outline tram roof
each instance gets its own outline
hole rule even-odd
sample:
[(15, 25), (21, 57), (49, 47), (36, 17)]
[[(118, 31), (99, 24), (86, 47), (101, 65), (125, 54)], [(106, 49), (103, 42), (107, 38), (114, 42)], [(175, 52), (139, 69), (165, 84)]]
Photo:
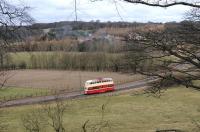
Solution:
[(88, 83), (98, 81), (108, 80), (112, 81), (114, 79), (110, 78), (96, 78), (98, 79), (87, 80), (86, 82)]

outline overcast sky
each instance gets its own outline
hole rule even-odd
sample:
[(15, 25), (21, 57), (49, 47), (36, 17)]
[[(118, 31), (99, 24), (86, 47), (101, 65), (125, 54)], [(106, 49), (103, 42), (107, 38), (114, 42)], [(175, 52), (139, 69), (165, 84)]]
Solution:
[[(132, 4), (125, 2), (117, 2), (115, 5), (114, 0), (106, 0), (94, 2), (92, 2), (89, 0), (77, 0), (77, 8), (78, 20), (85, 21), (97, 20), (104, 21), (125, 21), (134, 22), (132, 21), (141, 22), (149, 22), (147, 21), (158, 22), (179, 21), (183, 20), (183, 16), (185, 12), (189, 10), (191, 8), (184, 6), (176, 6), (168, 8), (151, 7), (143, 5), (138, 5)], [(44, 23), (48, 22), (69, 21), (75, 20), (74, 4), (74, 0), (21, 0), (19, 1), (25, 5), (32, 7), (30, 14), (31, 14), (34, 19), (35, 17), (36, 22)], [(14, 3), (19, 0), (9, 0)], [(119, 12), (119, 14), (118, 15), (117, 8)]]

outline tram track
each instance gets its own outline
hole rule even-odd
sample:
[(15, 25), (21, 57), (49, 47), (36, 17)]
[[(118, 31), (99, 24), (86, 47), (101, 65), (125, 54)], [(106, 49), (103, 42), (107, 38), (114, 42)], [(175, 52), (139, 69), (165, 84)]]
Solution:
[[(57, 99), (61, 99), (65, 100), (70, 99), (82, 98), (98, 96), (100, 95), (107, 94), (107, 93), (98, 94), (88, 95), (84, 95), (83, 91), (74, 91), (72, 92), (64, 92), (56, 95), (52, 95), (36, 97), (32, 97), (20, 99), (12, 100), (4, 102), (1, 102), (0, 107), (0, 108), (7, 107), (19, 106), (23, 105), (36, 104), (47, 102), (53, 101)], [(158, 79), (150, 77), (152, 78), (148, 78), (141, 80), (133, 82), (126, 83), (124, 84), (120, 84), (115, 86), (115, 91), (111, 92), (114, 93), (120, 91), (126, 90), (133, 89), (141, 87), (147, 86), (148, 83), (156, 81)]]

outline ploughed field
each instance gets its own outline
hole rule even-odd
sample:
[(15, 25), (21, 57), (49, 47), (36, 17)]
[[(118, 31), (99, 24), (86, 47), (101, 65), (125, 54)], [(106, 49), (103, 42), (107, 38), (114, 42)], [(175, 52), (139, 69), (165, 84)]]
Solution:
[(84, 84), (86, 80), (98, 78), (103, 77), (109, 77), (113, 78), (115, 83), (117, 84), (140, 80), (140, 79), (144, 78), (140, 75), (132, 75), (119, 73), (109, 72), (96, 72), (80, 71), (76, 71), (56, 70), (14, 70), (9, 72), (8, 76), (12, 76), (8, 80), (6, 85), (8, 86), (26, 88), (32, 88), (41, 89), (41, 88), (53, 90), (65, 90), (69, 91), (82, 90), (84, 86)]

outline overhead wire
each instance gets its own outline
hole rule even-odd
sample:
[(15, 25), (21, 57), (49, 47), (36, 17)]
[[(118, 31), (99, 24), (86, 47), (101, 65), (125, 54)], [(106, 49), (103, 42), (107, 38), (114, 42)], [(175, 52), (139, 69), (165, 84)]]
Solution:
[(113, 4), (114, 3), (117, 14), (121, 20), (122, 21), (124, 21), (119, 11), (116, 0), (113, 0)]

